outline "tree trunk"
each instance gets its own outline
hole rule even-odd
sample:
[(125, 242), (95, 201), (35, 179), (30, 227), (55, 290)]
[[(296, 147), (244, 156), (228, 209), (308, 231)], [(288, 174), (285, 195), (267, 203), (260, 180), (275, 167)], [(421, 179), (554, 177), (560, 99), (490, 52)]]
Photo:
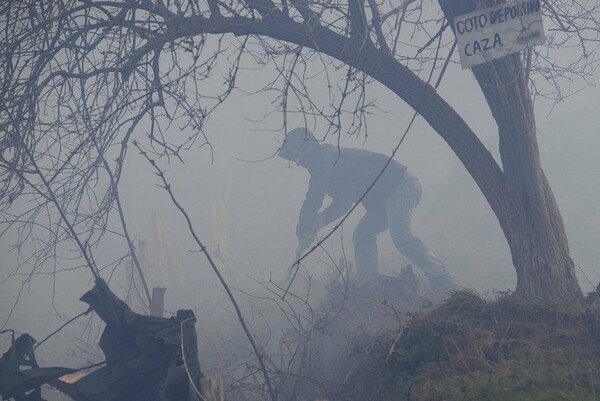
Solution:
[[(565, 228), (555, 199), (540, 163), (533, 104), (528, 88), (523, 65), (518, 54), (514, 54), (472, 68), (499, 128), (499, 141), (502, 163), (507, 185), (509, 206), (500, 209), (509, 211), (507, 215), (498, 217), (510, 248), (517, 275), (517, 293), (525, 297), (579, 299), (581, 295), (569, 249)], [(474, 1), (438, 0), (446, 16), (452, 23), (453, 17), (476, 10)], [(480, 7), (491, 6), (505, 1), (488, 0)]]
[(533, 104), (528, 90), (523, 67), (518, 54), (513, 54), (495, 62), (473, 68), (477, 80), (485, 96), (499, 128), (500, 152), (505, 176), (507, 180), (512, 212), (503, 228), (511, 250), (517, 274), (517, 292), (527, 297), (543, 297), (578, 298), (581, 294), (576, 278), (574, 264), (570, 256), (567, 238), (563, 222), (553, 194), (540, 164)]

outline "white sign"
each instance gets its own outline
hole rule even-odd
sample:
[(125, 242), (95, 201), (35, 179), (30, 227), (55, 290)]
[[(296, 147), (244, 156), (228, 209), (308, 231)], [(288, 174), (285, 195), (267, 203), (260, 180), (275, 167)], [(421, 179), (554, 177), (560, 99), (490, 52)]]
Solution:
[(514, 0), (498, 6), (483, 9), (454, 18), (454, 30), (459, 48), (461, 62), (463, 69), (487, 62), (530, 47), (544, 43), (541, 0)]

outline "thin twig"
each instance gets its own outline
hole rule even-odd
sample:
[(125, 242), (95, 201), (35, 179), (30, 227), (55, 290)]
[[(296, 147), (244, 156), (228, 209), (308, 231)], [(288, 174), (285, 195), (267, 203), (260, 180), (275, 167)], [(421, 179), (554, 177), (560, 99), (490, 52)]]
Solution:
[(257, 343), (247, 324), (243, 314), (231, 290), (220, 271), (214, 262), (206, 247), (196, 233), (190, 218), (188, 214), (178, 201), (173, 192), (171, 186), (167, 180), (163, 172), (156, 163), (141, 147), (136, 140), (132, 143), (139, 151), (142, 156), (149, 162), (162, 182), (162, 188), (167, 191), (172, 202), (180, 212), (185, 219), (190, 233), (209, 263), (212, 269), (217, 276), (221, 284), (225, 290), (234, 308), (244, 332), (250, 343), (259, 363), (272, 401), (278, 401), (264, 362), (264, 356), (263, 352)]
[(33, 348), (33, 350), (37, 349), (40, 346), (50, 338), (61, 330), (69, 324), (80, 317), (89, 314), (92, 310), (91, 306), (90, 308), (89, 308), (85, 311), (81, 313), (70, 319), (42, 340), (36, 344)]
[(198, 396), (204, 401), (206, 401), (201, 392), (197, 387), (187, 365), (187, 361), (185, 349), (184, 344), (184, 323), (187, 323), (194, 318), (189, 318), (184, 320), (180, 324), (180, 347), (184, 366), (188, 379), (192, 386), (192, 387), (196, 394)]

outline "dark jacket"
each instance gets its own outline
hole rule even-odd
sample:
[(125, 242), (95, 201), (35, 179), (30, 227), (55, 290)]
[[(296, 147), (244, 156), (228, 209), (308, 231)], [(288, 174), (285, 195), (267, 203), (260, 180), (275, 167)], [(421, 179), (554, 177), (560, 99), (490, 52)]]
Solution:
[[(300, 212), (299, 221), (295, 232), (300, 239), (307, 233), (314, 232), (317, 216), (325, 226), (343, 216), (360, 198), (382, 170), (389, 158), (385, 155), (360, 149), (350, 149), (338, 148), (332, 145), (325, 144), (320, 146), (318, 151), (306, 156), (302, 163), (311, 175), (308, 191)], [(402, 183), (407, 168), (393, 159), (383, 174), (362, 201), (366, 209), (377, 207), (383, 208), (387, 199)], [(324, 200), (325, 194), (332, 198), (332, 203), (320, 213), (319, 212)]]

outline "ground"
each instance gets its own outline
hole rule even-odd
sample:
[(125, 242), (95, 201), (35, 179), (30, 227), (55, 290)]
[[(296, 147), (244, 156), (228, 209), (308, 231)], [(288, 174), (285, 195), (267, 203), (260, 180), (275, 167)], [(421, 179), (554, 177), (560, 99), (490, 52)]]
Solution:
[[(452, 294), (449, 299), (429, 311), (413, 314), (396, 333), (392, 331), (355, 339), (352, 359), (361, 361), (361, 369), (350, 370), (343, 386), (332, 399), (354, 401), (399, 401), (403, 400), (420, 401), (578, 401), (597, 400), (600, 389), (600, 305), (591, 295), (585, 303), (568, 305), (520, 299), (512, 294), (503, 294), (492, 300), (487, 300), (472, 291), (460, 291)], [(343, 365), (352, 366), (346, 361)]]

